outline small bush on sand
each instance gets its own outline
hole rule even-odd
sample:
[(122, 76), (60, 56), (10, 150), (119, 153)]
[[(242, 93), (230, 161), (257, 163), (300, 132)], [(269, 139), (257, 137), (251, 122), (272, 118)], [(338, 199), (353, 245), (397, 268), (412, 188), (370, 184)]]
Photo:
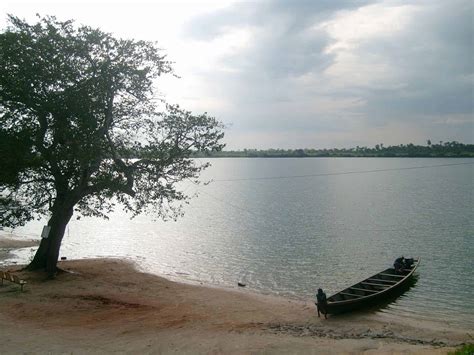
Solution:
[(450, 352), (449, 355), (474, 355), (474, 344), (467, 344), (457, 349), (453, 352)]

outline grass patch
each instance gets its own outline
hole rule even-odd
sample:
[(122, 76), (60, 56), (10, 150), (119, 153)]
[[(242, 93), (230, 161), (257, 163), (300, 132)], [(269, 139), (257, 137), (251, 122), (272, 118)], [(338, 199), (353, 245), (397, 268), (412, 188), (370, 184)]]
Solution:
[(467, 344), (459, 348), (452, 352), (449, 352), (449, 355), (474, 355), (474, 344)]

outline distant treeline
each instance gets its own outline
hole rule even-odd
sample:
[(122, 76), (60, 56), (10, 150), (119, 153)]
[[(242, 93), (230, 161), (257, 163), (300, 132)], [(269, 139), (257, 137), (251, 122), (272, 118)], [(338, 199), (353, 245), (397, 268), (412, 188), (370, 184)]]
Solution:
[(355, 148), (311, 149), (307, 148), (303, 149), (270, 149), (266, 150), (248, 149), (233, 151), (225, 151), (214, 152), (206, 154), (202, 153), (196, 153), (193, 157), (246, 157), (250, 158), (257, 157), (273, 158), (294, 157), (474, 157), (474, 144), (465, 144), (454, 141), (450, 142), (441, 142), (433, 145), (429, 139), (426, 146), (410, 144), (401, 144), (397, 146), (388, 146), (386, 147), (382, 144), (376, 144), (373, 148), (356, 146)]

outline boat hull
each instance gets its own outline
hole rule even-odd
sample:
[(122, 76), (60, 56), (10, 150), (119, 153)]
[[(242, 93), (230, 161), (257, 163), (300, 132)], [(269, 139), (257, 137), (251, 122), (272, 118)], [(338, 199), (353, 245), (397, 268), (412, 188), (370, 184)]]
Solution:
[(409, 269), (406, 269), (401, 272), (397, 272), (392, 268), (387, 269), (349, 287), (329, 297), (325, 306), (321, 307), (326, 313), (332, 314), (336, 314), (348, 312), (364, 308), (380, 306), (392, 302), (416, 283), (416, 279), (413, 274), (421, 259), (417, 258)]

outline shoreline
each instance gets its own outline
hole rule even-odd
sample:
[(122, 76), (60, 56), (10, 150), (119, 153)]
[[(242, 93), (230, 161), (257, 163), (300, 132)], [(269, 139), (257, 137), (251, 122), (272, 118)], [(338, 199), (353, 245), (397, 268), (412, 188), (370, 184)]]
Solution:
[(5, 267), (7, 265), (3, 265), (3, 262), (8, 259), (12, 257), (12, 251), (22, 248), (35, 247), (39, 246), (40, 240), (29, 239), (15, 235), (16, 234), (0, 231), (0, 266)]
[[(253, 295), (285, 300), (313, 307), (316, 313), (313, 300), (306, 297), (298, 297), (286, 294), (281, 294), (267, 290), (265, 291), (256, 288), (246, 287), (237, 287), (236, 285), (224, 284), (215, 284), (195, 279), (190, 279), (180, 275), (168, 274), (162, 274), (149, 271), (132, 258), (114, 257), (108, 257), (72, 259), (68, 261), (108, 260), (113, 261), (121, 261), (133, 265), (136, 272), (153, 275), (167, 280), (173, 282), (190, 286), (205, 287), (210, 289), (241, 293), (245, 295)], [(409, 315), (405, 316), (386, 312), (380, 312), (379, 308), (375, 307), (371, 308), (353, 312), (357, 317), (363, 317), (367, 316), (378, 321), (384, 321), (400, 323), (412, 323), (420, 321), (428, 328), (440, 330), (453, 330), (459, 332), (464, 332), (467, 328), (467, 332), (474, 340), (474, 329), (469, 329), (469, 325), (464, 325), (462, 320), (458, 320), (454, 323), (447, 321), (441, 321), (435, 320), (429, 317), (416, 318)], [(6, 264), (2, 265), (2, 262), (13, 256), (12, 251), (23, 248), (37, 247), (42, 240), (0, 231), (0, 267), (4, 269), (10, 267), (17, 267), (21, 262), (14, 261), (10, 264)]]
[(20, 236), (10, 232), (11, 233), (0, 231), (0, 249), (7, 249), (9, 250), (30, 247), (34, 247), (39, 245), (40, 241), (39, 239), (32, 239), (22, 236)]
[[(438, 320), (428, 317), (417, 318), (411, 315), (405, 315), (386, 312), (380, 312), (381, 308), (376, 305), (373, 307), (367, 307), (360, 310), (356, 310), (346, 314), (332, 315), (332, 317), (342, 318), (347, 316), (352, 317), (352, 316), (364, 318), (369, 317), (372, 321), (394, 323), (401, 325), (407, 323), (413, 325), (417, 322), (422, 323), (424, 328), (440, 331), (452, 331), (462, 333), (470, 334), (470, 339), (474, 341), (474, 329), (465, 330), (468, 325), (465, 326), (463, 320), (457, 319), (455, 323), (444, 320)], [(227, 284), (215, 284), (193, 279), (189, 279), (182, 276), (169, 274), (162, 274), (150, 272), (139, 266), (135, 260), (131, 259), (125, 261), (134, 264), (138, 272), (148, 274), (162, 278), (175, 283), (186, 285), (239, 293), (256, 297), (273, 298), (307, 306), (314, 309), (314, 313), (318, 314), (313, 301), (309, 297), (297, 296), (268, 291), (264, 291), (256, 288), (232, 286)], [(119, 258), (110, 257), (104, 259), (117, 260), (122, 260)], [(88, 258), (76, 260), (92, 260)]]
[[(383, 317), (367, 314), (350, 314), (330, 317), (326, 320), (317, 317), (314, 304), (276, 296), (256, 293), (252, 290), (231, 289), (183, 283), (140, 271), (130, 260), (108, 259), (81, 259), (60, 262), (59, 266), (68, 272), (59, 274), (56, 280), (44, 281), (45, 274), (21, 271), (19, 266), (8, 267), (28, 282), (23, 293), (18, 292), (18, 285), (7, 283), (0, 289), (0, 339), (3, 343), (16, 344), (21, 351), (46, 352), (83, 351), (88, 352), (105, 351), (205, 353), (252, 353), (257, 352), (295, 353), (320, 352), (324, 353), (365, 352), (388, 353), (397, 352), (420, 353), (445, 353), (464, 343), (473, 342), (468, 333), (441, 326), (437, 329), (425, 321), (400, 321), (388, 315)], [(45, 335), (59, 334), (51, 344)], [(14, 329), (28, 330), (20, 335)]]

